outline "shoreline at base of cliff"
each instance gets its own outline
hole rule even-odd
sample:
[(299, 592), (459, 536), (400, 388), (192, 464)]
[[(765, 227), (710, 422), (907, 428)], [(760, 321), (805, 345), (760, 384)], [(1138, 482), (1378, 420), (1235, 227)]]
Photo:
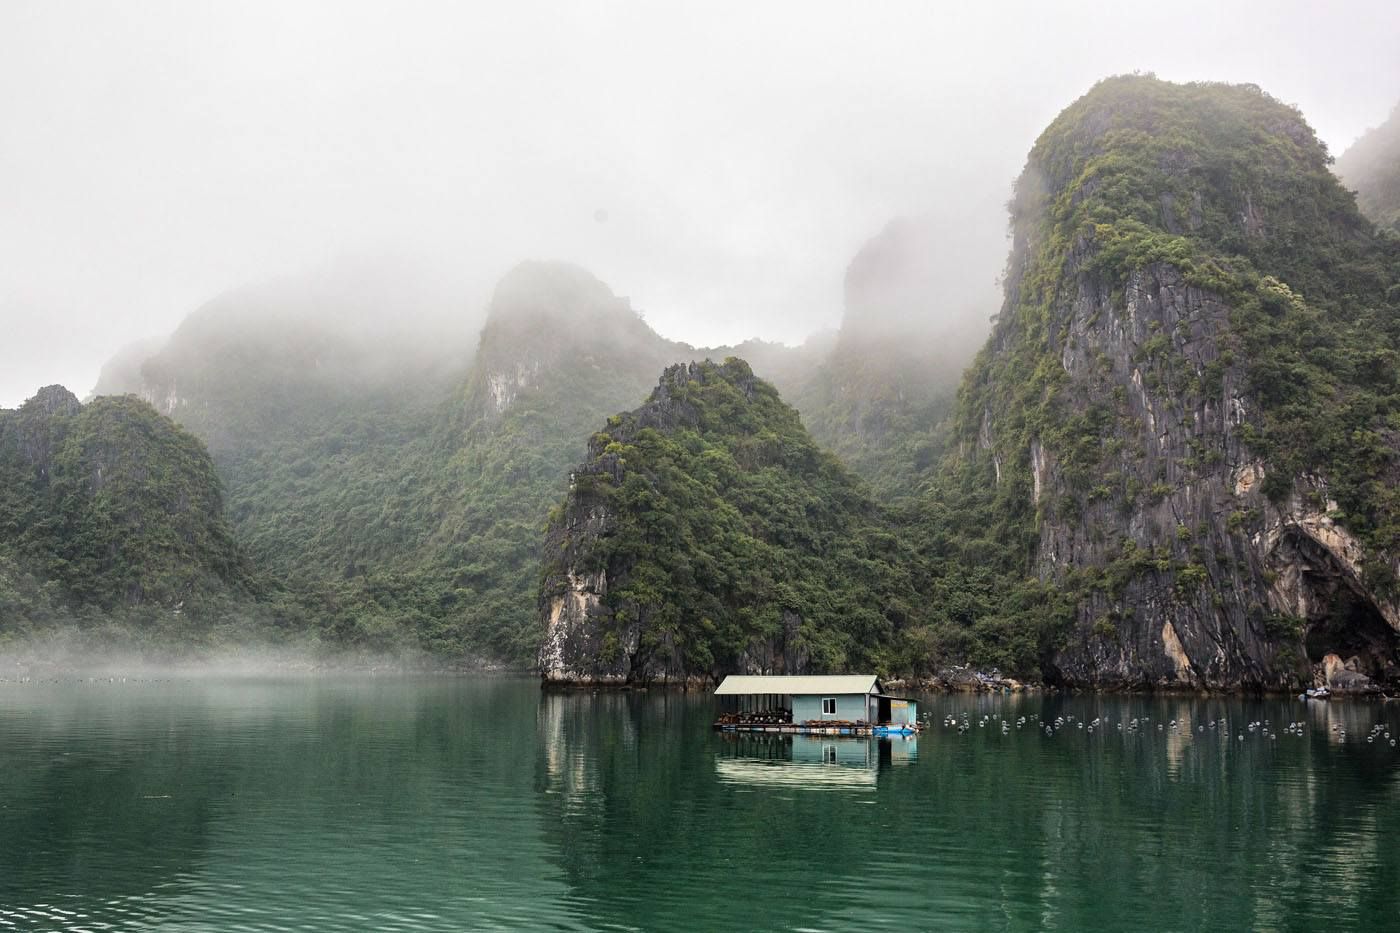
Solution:
[[(1265, 696), (1286, 697), (1299, 695), (1311, 685), (1273, 686), (1244, 685), (1207, 687), (1185, 684), (1124, 683), (1120, 684), (1058, 684), (1000, 676), (997, 672), (986, 673), (965, 668), (952, 668), (928, 677), (881, 680), (886, 691), (955, 694), (1128, 694), (1182, 696)], [(541, 690), (549, 692), (642, 692), (652, 690), (711, 691), (719, 681), (709, 677), (696, 677), (649, 682), (588, 678), (567, 679), (552, 677), (541, 681)], [(1332, 699), (1388, 702), (1400, 699), (1386, 694), (1378, 688), (1354, 689), (1343, 686), (1330, 686)]]

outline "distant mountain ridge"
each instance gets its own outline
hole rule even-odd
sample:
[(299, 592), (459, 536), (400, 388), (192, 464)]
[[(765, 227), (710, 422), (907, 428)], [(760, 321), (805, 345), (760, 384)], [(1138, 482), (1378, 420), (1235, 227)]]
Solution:
[(1364, 214), (1379, 226), (1400, 234), (1400, 104), (1397, 104), (1387, 120), (1364, 134), (1336, 160), (1335, 169), (1345, 184), (1357, 192), (1357, 205)]
[[(230, 518), (254, 565), (286, 588), (302, 621), (332, 638), (372, 647), (410, 646), (437, 654), (528, 664), (537, 650), (533, 609), (540, 565), (538, 539), (560, 480), (583, 453), (586, 437), (597, 420), (642, 398), (662, 367), (712, 353), (659, 337), (622, 298), (585, 270), (565, 263), (525, 262), (508, 272), (497, 285), (476, 342), (422, 347), (411, 340), (364, 339), (340, 334), (331, 320), (298, 316), (296, 302), (258, 290), (232, 294), (199, 310), (149, 357), (125, 352), (101, 388), (136, 391), (209, 442), (226, 485)], [(754, 341), (746, 346), (801, 381), (814, 362), (800, 350)]]
[(1400, 683), (1400, 239), (1379, 232), (1329, 170), (1327, 154), (1300, 114), (1252, 86), (1167, 83), (1145, 75), (1106, 79), (1065, 110), (1035, 143), (1011, 204), (1013, 244), (992, 333), (963, 372), (982, 316), (972, 288), (940, 288), (956, 276), (957, 250), (938, 246), (952, 227), (936, 218), (891, 224), (851, 262), (842, 330), (798, 349), (752, 341), (741, 348), (699, 349), (665, 339), (588, 271), (562, 263), (524, 262), (500, 280), (477, 339), (405, 339), (311, 314), (244, 292), (210, 303), (146, 358), (124, 353), (103, 379), (140, 393), (208, 443), (227, 494), (228, 526), (273, 623), (340, 644), (527, 665), (537, 659), (549, 677), (609, 682), (706, 677), (727, 669), (871, 669), (917, 675), (958, 660), (1076, 686), (1284, 689), (1346, 669), (1352, 683)]

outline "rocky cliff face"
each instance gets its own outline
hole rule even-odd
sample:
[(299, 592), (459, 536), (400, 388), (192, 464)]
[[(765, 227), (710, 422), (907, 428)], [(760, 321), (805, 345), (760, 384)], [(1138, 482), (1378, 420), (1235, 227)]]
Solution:
[[(1036, 572), (1048, 578), (1088, 567), (1123, 576), (1092, 588), (1079, 605), (1076, 633), (1053, 660), (1053, 675), (1075, 683), (1283, 687), (1311, 677), (1309, 666), (1334, 653), (1357, 658), (1364, 672), (1378, 679), (1394, 679), (1400, 604), (1368, 585), (1363, 570), (1367, 550), (1334, 516), (1338, 507), (1322, 475), (1293, 476), (1288, 493), (1275, 502), (1263, 492), (1268, 466), (1248, 442), (1250, 414), (1256, 406), (1243, 363), (1222, 351), (1228, 341), (1231, 305), (1220, 296), (1190, 285), (1176, 268), (1158, 262), (1130, 274), (1119, 299), (1087, 276), (1067, 303), (1060, 363), (1071, 384), (1086, 389), (1085, 405), (1109, 405), (1114, 427), (1109, 453), (1096, 466), (1104, 483), (1077, 505), (1073, 481), (1049, 444), (1033, 438), (1029, 451), (1032, 501), (1041, 514)], [(996, 431), (989, 418), (984, 439)]]
[[(608, 433), (595, 434), (589, 443), (587, 459), (570, 474), (568, 491), (561, 513), (551, 522), (544, 546), (546, 573), (540, 601), (545, 630), (537, 665), (545, 682), (576, 684), (613, 684), (682, 681), (704, 674), (688, 670), (671, 642), (660, 651), (643, 650), (645, 615), (634, 612), (621, 626), (607, 602), (609, 577), (620, 580), (634, 572), (633, 560), (612, 558), (608, 545), (629, 518), (614, 500), (628, 473), (622, 450), (644, 429), (666, 432), (697, 427), (700, 417), (684, 392), (690, 380), (704, 380), (712, 370), (693, 363), (668, 367), (647, 403), (631, 414), (625, 425), (617, 418)], [(753, 382), (751, 374), (740, 382), (741, 391), (751, 395)]]
[[(1387, 279), (1400, 269), (1385, 243), (1371, 238), (1325, 170), (1325, 156), (1298, 115), (1251, 88), (1179, 87), (1147, 78), (1107, 81), (1062, 116), (1037, 145), (1019, 187), (1016, 237), (1004, 308), (990, 344), (963, 389), (960, 432), (966, 456), (990, 464), (990, 478), (1020, 507), (1035, 535), (1031, 571), (1075, 593), (1074, 620), (1043, 662), (1047, 677), (1076, 684), (1280, 688), (1318, 680), (1400, 682), (1400, 604), (1391, 493), (1400, 475), (1400, 434), (1393, 429), (1394, 377), (1347, 369), (1347, 353), (1393, 352), (1396, 308), (1386, 299)], [(1318, 257), (1345, 243), (1331, 269)], [(1387, 269), (1374, 283), (1361, 269)]]

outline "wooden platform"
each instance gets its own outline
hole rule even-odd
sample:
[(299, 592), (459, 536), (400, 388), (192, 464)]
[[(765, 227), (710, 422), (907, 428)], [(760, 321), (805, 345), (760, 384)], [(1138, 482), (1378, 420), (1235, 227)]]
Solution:
[(809, 726), (798, 724), (738, 724), (716, 723), (715, 728), (722, 731), (735, 732), (822, 735), (851, 735), (855, 736), (872, 734), (874, 727), (870, 726), (822, 727)]
[[(896, 725), (879, 725), (863, 724), (836, 726), (816, 726), (804, 724), (759, 724), (725, 723), (716, 722), (713, 728), (719, 731), (732, 732), (836, 736), (869, 736), (878, 734), (888, 729), (901, 729)], [(914, 732), (920, 731), (918, 725), (911, 725)]]

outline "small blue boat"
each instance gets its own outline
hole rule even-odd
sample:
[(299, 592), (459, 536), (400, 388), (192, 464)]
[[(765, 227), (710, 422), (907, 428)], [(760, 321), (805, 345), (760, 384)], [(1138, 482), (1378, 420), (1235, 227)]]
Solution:
[(916, 731), (911, 725), (892, 725), (890, 726), (878, 726), (874, 728), (873, 734), (879, 736), (902, 735), (913, 735)]

